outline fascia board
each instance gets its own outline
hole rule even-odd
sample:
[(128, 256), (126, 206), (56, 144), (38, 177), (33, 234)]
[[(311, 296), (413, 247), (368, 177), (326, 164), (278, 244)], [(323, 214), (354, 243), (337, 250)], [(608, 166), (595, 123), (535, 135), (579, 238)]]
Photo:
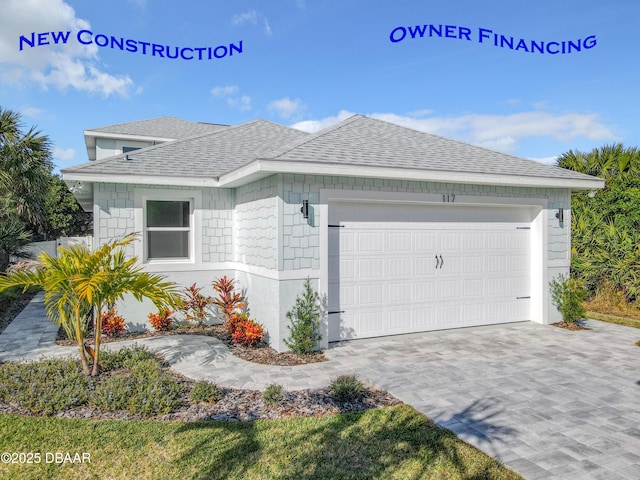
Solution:
[(176, 186), (213, 187), (220, 187), (218, 180), (214, 178), (198, 177), (175, 177), (142, 175), (124, 175), (91, 173), (85, 173), (69, 171), (69, 172), (62, 171), (63, 179), (68, 182), (73, 181), (99, 183), (117, 183), (155, 185)]
[(274, 161), (270, 160), (257, 160), (220, 177), (219, 186), (228, 188), (243, 185), (255, 179), (273, 174), (299, 174), (333, 176), (346, 176), (402, 180), (425, 181), (442, 183), (473, 184), (504, 186), (549, 188), (566, 188), (576, 190), (590, 190), (604, 188), (604, 180), (598, 178), (590, 179), (570, 179), (516, 175), (501, 175), (480, 173), (426, 170), (345, 165)]
[(101, 132), (97, 131), (85, 130), (84, 133), (85, 138), (88, 137), (102, 138), (113, 139), (130, 140), (143, 141), (153, 141), (166, 142), (176, 140), (176, 138), (171, 138), (152, 136), (139, 135), (129, 134), (113, 133)]

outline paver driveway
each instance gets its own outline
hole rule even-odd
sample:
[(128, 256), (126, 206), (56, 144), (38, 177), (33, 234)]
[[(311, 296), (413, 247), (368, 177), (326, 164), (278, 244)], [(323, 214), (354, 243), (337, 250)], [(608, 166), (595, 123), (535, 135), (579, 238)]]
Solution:
[[(640, 339), (640, 330), (589, 320), (590, 331), (569, 332), (555, 327), (526, 323), (462, 329), (348, 342), (333, 346), (327, 352), (330, 361), (294, 367), (276, 367), (249, 363), (237, 358), (216, 338), (193, 335), (149, 338), (135, 341), (163, 354), (175, 370), (195, 379), (208, 379), (225, 386), (240, 388), (262, 388), (275, 381), (289, 390), (325, 386), (338, 374), (355, 372), (369, 382), (392, 393), (472, 444), (500, 460), (529, 479), (604, 479), (640, 479), (640, 348), (633, 344)], [(75, 355), (75, 347), (60, 347), (53, 344), (56, 331), (45, 318), (40, 294), (0, 336), (0, 360), (36, 359), (42, 356)], [(104, 348), (117, 348), (133, 342), (107, 344)]]
[(640, 479), (640, 348), (633, 343), (640, 339), (640, 330), (588, 320), (587, 325), (594, 330), (570, 332), (556, 327), (527, 323), (453, 330), (382, 339), (350, 342), (330, 351), (332, 359), (353, 364), (358, 373), (422, 412), (442, 426), (450, 429), (465, 440), (497, 458), (529, 479)]

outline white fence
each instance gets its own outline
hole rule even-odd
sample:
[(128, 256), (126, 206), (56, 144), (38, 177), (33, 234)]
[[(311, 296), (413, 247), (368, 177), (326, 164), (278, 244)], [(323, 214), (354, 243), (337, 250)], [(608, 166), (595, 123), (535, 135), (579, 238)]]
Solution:
[(89, 236), (83, 237), (61, 237), (56, 240), (37, 242), (33, 242), (25, 246), (23, 250), (27, 253), (27, 257), (18, 257), (12, 256), (10, 260), (11, 262), (15, 262), (23, 260), (26, 258), (30, 258), (35, 259), (40, 253), (45, 252), (52, 256), (57, 257), (57, 251), (58, 247), (66, 248), (71, 245), (80, 243), (85, 245), (90, 249), (92, 249), (93, 243), (93, 237)]

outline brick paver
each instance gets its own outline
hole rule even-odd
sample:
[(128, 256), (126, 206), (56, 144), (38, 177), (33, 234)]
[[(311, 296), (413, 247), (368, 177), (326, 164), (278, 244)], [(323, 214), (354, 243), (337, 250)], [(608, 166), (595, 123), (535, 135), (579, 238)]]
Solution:
[[(367, 382), (389, 392), (529, 479), (640, 479), (640, 348), (633, 343), (640, 339), (640, 330), (588, 320), (591, 330), (574, 332), (528, 322), (524, 323), (452, 330), (347, 342), (335, 345), (326, 352), (330, 361), (295, 367), (277, 367), (252, 364), (231, 355), (226, 347), (215, 338), (189, 335), (151, 338), (105, 345), (112, 348), (137, 342), (163, 354), (175, 369), (194, 379), (206, 379), (228, 387), (260, 389), (271, 383), (279, 383), (289, 390), (325, 386), (336, 376), (343, 373), (356, 373)], [(54, 346), (53, 341), (57, 328), (45, 320), (41, 297), (37, 297), (0, 336), (0, 360), (36, 358), (42, 355), (74, 354), (76, 349)]]

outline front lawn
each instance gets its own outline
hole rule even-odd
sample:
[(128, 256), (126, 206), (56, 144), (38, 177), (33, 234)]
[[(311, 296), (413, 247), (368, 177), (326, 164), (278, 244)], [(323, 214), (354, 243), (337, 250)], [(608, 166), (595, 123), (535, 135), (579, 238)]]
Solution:
[[(0, 478), (41, 479), (95, 478), (175, 479), (216, 478), (278, 478), (291, 479), (314, 478), (339, 479), (355, 478), (496, 479), (521, 479), (518, 475), (499, 465), (495, 460), (463, 442), (450, 432), (436, 426), (409, 406), (401, 405), (357, 413), (334, 415), (316, 418), (301, 418), (248, 422), (182, 422), (83, 420), (0, 415), (0, 452), (39, 452), (41, 460), (39, 464), (14, 464), (0, 463)], [(55, 455), (46, 455), (47, 451), (69, 453), (68, 459), (81, 459), (84, 452), (90, 455), (90, 463), (64, 464), (46, 463), (47, 459), (55, 461)]]

